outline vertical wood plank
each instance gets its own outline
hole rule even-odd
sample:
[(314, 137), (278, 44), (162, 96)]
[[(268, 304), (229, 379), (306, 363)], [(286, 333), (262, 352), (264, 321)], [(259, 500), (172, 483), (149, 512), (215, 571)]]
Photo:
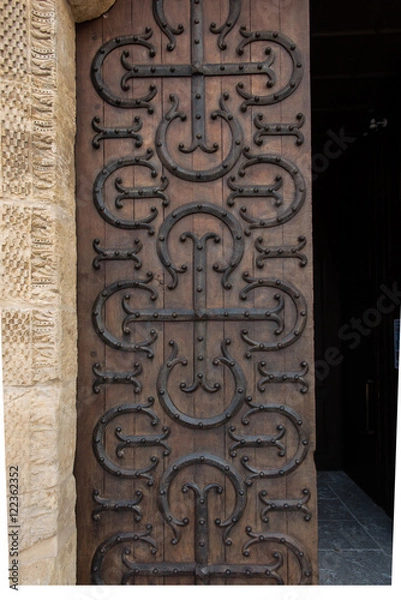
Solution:
[[(204, 0), (168, 3), (118, 0), (104, 17), (80, 26), (78, 79), (81, 101), (77, 152), (80, 266), (80, 414), (77, 476), (79, 493), (80, 581), (89, 583), (92, 557), (109, 583), (185, 585), (190, 584), (234, 585), (287, 583), (316, 582), (316, 504), (313, 456), (314, 440), (313, 386), (303, 395), (294, 374), (305, 359), (312, 366), (312, 257), (305, 268), (285, 250), (301, 235), (307, 236), (307, 253), (311, 247), (307, 9), (307, 0), (287, 4), (242, 0), (240, 15), (235, 14), (236, 2)], [(155, 458), (160, 461), (151, 472), (152, 486), (142, 477), (127, 479), (106, 471), (93, 455), (91, 438), (95, 425), (106, 411), (135, 402), (145, 404), (154, 397), (155, 424), (150, 428), (146, 413), (119, 415), (105, 429), (106, 454), (122, 469), (138, 470)], [(156, 86), (150, 113), (144, 108), (124, 108), (98, 95), (89, 81), (90, 65), (102, 42), (145, 33), (149, 40), (129, 45), (126, 55), (119, 46), (103, 61), (102, 78), (123, 101), (147, 95), (150, 83)], [(155, 167), (155, 178), (141, 162), (115, 170), (104, 184), (106, 208), (123, 220), (139, 223), (157, 212), (152, 231), (125, 228), (119, 223), (106, 223), (92, 202), (92, 186), (98, 173), (118, 160), (141, 156)], [(105, 344), (93, 327), (91, 313), (96, 296), (109, 285), (140, 279), (126, 290), (123, 283), (103, 304), (104, 328), (130, 347), (154, 334), (151, 359), (142, 352), (125, 352), (113, 343)], [(140, 148), (133, 139), (102, 139), (99, 150), (90, 148), (90, 122), (95, 110), (105, 128), (129, 127), (136, 115), (142, 119)], [(141, 393), (129, 386), (105, 382), (95, 400), (91, 389), (93, 358), (108, 372), (128, 372), (139, 362)], [(141, 495), (141, 518), (119, 508), (103, 512), (99, 521), (90, 521), (94, 503), (91, 494), (97, 485), (112, 502)], [(281, 32), (302, 49), (304, 77), (288, 96), (266, 104), (263, 97), (284, 88), (293, 76), (290, 49)], [(290, 208), (295, 194), (293, 174), (288, 171), (292, 162), (307, 178), (306, 205), (283, 223), (262, 224)], [(94, 238), (122, 253), (137, 245), (142, 266), (128, 260), (102, 260), (99, 269), (92, 268)], [(241, 126), (245, 152), (225, 174), (202, 177), (224, 162), (231, 146), (235, 149), (230, 122)], [(287, 283), (305, 296), (309, 312), (307, 328), (297, 338), (293, 332), (303, 302), (286, 293)], [(209, 419), (223, 414), (242, 385), (248, 397), (236, 414), (209, 428)], [(160, 198), (130, 197), (130, 193), (160, 184), (162, 174), (168, 181), (165, 206)], [(307, 116), (302, 146), (285, 130), (300, 111)], [(310, 488), (312, 521), (306, 521), (302, 510), (291, 508), (306, 488)], [(246, 500), (230, 532), (231, 545), (224, 545), (223, 524), (241, 504), (240, 490)], [(166, 440), (171, 454), (148, 436), (169, 427)], [(314, 566), (312, 577), (305, 573), (307, 562), (298, 556), (297, 544), (304, 549)], [(295, 342), (281, 349), (265, 348), (289, 334)], [(218, 144), (217, 151), (209, 153), (201, 146), (191, 152), (182, 152), (192, 144)], [(121, 457), (115, 453), (119, 435), (130, 435)], [(105, 548), (104, 559), (95, 549), (108, 538), (115, 541), (113, 548)], [(232, 202), (233, 183), (250, 187)], [(224, 275), (234, 250), (245, 255)], [(266, 130), (256, 143), (257, 125), (271, 124), (274, 134)], [(257, 189), (270, 184), (277, 192), (261, 198)], [(168, 115), (171, 121), (164, 139), (158, 132)], [(283, 318), (282, 327), (266, 316), (268, 310)], [(204, 492), (210, 482), (220, 487), (222, 493)], [(152, 525), (142, 542), (132, 538), (144, 532), (147, 522)], [(287, 469), (293, 456), (301, 456), (299, 467)], [(165, 510), (161, 492), (167, 494), (171, 520)], [(282, 555), (283, 564), (274, 566), (273, 551)], [(251, 155), (262, 158), (240, 171)], [(174, 520), (180, 540), (172, 544)], [(245, 413), (260, 404), (259, 412), (253, 411), (246, 424)], [(300, 446), (308, 434), (309, 453)], [(276, 510), (269, 510), (268, 500), (277, 500)], [(266, 345), (254, 349), (252, 339)], [(78, 457), (84, 453), (89, 459), (82, 464)], [(211, 232), (219, 241), (202, 237)], [(142, 447), (133, 447), (142, 435)], [(149, 57), (149, 42), (156, 53)], [(172, 75), (184, 68), (185, 76)], [(138, 68), (148, 73), (138, 78)], [(119, 83), (125, 73), (127, 86)], [(156, 292), (153, 300), (147, 285)], [(265, 87), (269, 76), (273, 87)]]

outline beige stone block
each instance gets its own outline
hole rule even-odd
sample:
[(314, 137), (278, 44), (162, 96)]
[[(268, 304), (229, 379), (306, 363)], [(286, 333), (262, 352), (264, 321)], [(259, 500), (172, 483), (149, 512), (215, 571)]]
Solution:
[[(14, 299), (22, 301), (29, 301), (31, 290), (31, 228), (32, 212), (30, 208), (16, 203), (7, 203), (0, 206), (0, 221), (1, 243), (0, 259), (1, 291), (2, 299), (6, 300)], [(5, 185), (8, 186), (8, 182), (12, 175), (3, 169)]]
[(115, 2), (115, 0), (69, 0), (74, 18), (76, 22), (81, 22), (94, 19), (101, 15), (109, 9)]
[(25, 389), (11, 390), (5, 387), (4, 392), (5, 441), (6, 457), (6, 463), (8, 467), (11, 465), (18, 466), (21, 474), (19, 482), (19, 489), (20, 493), (25, 493), (29, 488), (29, 482), (30, 478), (29, 473), (30, 453), (29, 443), (30, 437), (30, 396)]
[(74, 533), (68, 540), (66, 540), (63, 544), (59, 544), (59, 548), (57, 560), (58, 567), (54, 571), (50, 583), (52, 585), (76, 585), (76, 537)]
[(7, 465), (16, 464), (20, 466), (21, 475), (20, 479), (21, 493), (26, 493), (55, 487), (71, 473), (73, 468), (75, 441), (75, 421), (74, 417), (75, 405), (74, 384), (70, 384), (66, 391), (58, 386), (53, 386), (10, 389), (6, 387), (4, 391), (5, 434)]
[(35, 545), (42, 540), (50, 538), (56, 535), (58, 531), (59, 496), (62, 492), (57, 488), (48, 488), (28, 492), (20, 496), (20, 509), (19, 520), (21, 525), (20, 530), (20, 537), (19, 541), (21, 550), (22, 551)]
[(13, 386), (28, 385), (35, 383), (45, 383), (59, 378), (60, 374), (59, 352), (60, 340), (60, 327), (61, 321), (59, 311), (51, 309), (36, 310), (5, 309), (1, 310), (2, 318), (2, 349), (4, 365), (4, 384)]
[(2, 3), (0, 14), (0, 29), (2, 33), (2, 39), (0, 45), (0, 78), (23, 78), (28, 71), (28, 40), (29, 0), (8, 0)]
[(60, 473), (70, 474), (72, 473), (75, 456), (76, 438), (76, 392), (75, 381), (73, 381), (63, 393), (58, 419), (57, 430), (57, 441), (58, 462)]
[(43, 310), (33, 310), (32, 342), (33, 350), (33, 381), (36, 382), (46, 383), (60, 378), (60, 328), (61, 324), (60, 311), (51, 309)]
[(60, 291), (62, 298), (62, 310), (67, 311), (76, 312), (76, 242), (75, 219), (75, 204), (70, 215), (63, 214), (64, 218), (60, 218), (57, 223), (57, 233), (58, 246), (57, 251), (59, 258), (60, 282)]
[(63, 375), (63, 380), (66, 382), (74, 381), (76, 379), (77, 369), (77, 324), (76, 313), (72, 308), (69, 310), (62, 311), (61, 316), (62, 333), (60, 341), (61, 347), (61, 371)]
[(30, 264), (32, 292), (32, 298), (35, 303), (56, 303), (59, 290), (59, 278), (57, 258), (55, 255), (56, 235), (56, 225), (55, 218), (51, 211), (46, 207), (42, 206), (36, 206), (32, 208), (30, 239), (31, 237), (31, 259)]
[(57, 556), (58, 548), (58, 536), (53, 536), (53, 537), (43, 540), (33, 545), (29, 548), (22, 551), (20, 556), (24, 563), (33, 562), (43, 559), (52, 558)]
[(2, 176), (2, 193), (9, 199), (15, 197), (28, 198), (31, 188), (31, 170), (30, 166), (31, 150), (31, 138), (29, 114), (29, 89), (28, 80), (18, 78), (11, 81), (1, 80), (0, 90), (2, 99), (1, 132), (1, 138), (2, 154), (1, 158)]
[(57, 530), (59, 546), (61, 550), (75, 532), (75, 525), (76, 517), (75, 513), (76, 495), (76, 482), (74, 477), (70, 473), (60, 484), (58, 490), (58, 528)]
[(20, 585), (50, 585), (58, 566), (58, 558), (50, 558), (42, 559), (32, 562), (25, 562), (22, 555), (20, 563), (21, 567), (20, 580)]
[(4, 385), (29, 385), (32, 381), (32, 367), (33, 359), (32, 336), (32, 311), (28, 310), (10, 309), (11, 310), (2, 309), (1, 314), (2, 342), (3, 376)]

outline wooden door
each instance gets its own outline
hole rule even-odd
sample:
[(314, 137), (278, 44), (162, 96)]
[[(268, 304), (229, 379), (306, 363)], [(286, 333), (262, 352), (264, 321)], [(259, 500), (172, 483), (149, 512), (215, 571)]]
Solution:
[(77, 157), (79, 256), (79, 348), (78, 442), (76, 468), (78, 492), (79, 584), (308, 584), (317, 582), (314, 433), (311, 226), (309, 161), (308, 14), (307, 0), (284, 2), (276, 0), (119, 0), (103, 17), (78, 27), (78, 126)]

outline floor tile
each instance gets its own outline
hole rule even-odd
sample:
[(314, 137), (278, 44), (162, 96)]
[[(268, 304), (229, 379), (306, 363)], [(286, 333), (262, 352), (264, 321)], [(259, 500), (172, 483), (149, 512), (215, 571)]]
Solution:
[(344, 472), (338, 471), (318, 472), (319, 546), (319, 573), (320, 585), (391, 585), (392, 549), (392, 521)]
[(319, 585), (391, 585), (391, 561), (389, 556), (380, 551), (371, 550), (367, 551), (356, 551), (319, 551), (319, 562), (320, 566), (319, 575)]
[(393, 523), (391, 519), (386, 516), (386, 518), (368, 519), (360, 519), (360, 523), (365, 529), (374, 539), (383, 550), (386, 553), (391, 555), (392, 551)]
[(319, 521), (334, 520), (353, 520), (353, 516), (339, 499), (320, 499), (318, 502), (318, 517)]
[(334, 490), (330, 486), (328, 483), (322, 482), (324, 483), (318, 483), (318, 498), (321, 499), (338, 499), (338, 497)]
[(378, 544), (360, 524), (356, 520), (346, 521), (325, 521), (319, 520), (319, 549), (324, 550), (346, 550), (373, 549), (380, 550), (381, 548)]
[(386, 513), (374, 503), (372, 499), (361, 489), (344, 473), (334, 472), (330, 472), (330, 485), (336, 492), (338, 496), (346, 505), (350, 512), (357, 518), (374, 518), (386, 516)]

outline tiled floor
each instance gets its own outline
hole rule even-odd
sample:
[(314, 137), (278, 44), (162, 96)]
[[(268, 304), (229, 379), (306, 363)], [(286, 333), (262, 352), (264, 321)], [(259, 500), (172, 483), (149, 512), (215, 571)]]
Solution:
[(325, 471), (318, 474), (319, 522), (319, 569), (320, 585), (391, 585), (392, 537), (392, 522), (385, 512), (380, 508), (342, 471)]

